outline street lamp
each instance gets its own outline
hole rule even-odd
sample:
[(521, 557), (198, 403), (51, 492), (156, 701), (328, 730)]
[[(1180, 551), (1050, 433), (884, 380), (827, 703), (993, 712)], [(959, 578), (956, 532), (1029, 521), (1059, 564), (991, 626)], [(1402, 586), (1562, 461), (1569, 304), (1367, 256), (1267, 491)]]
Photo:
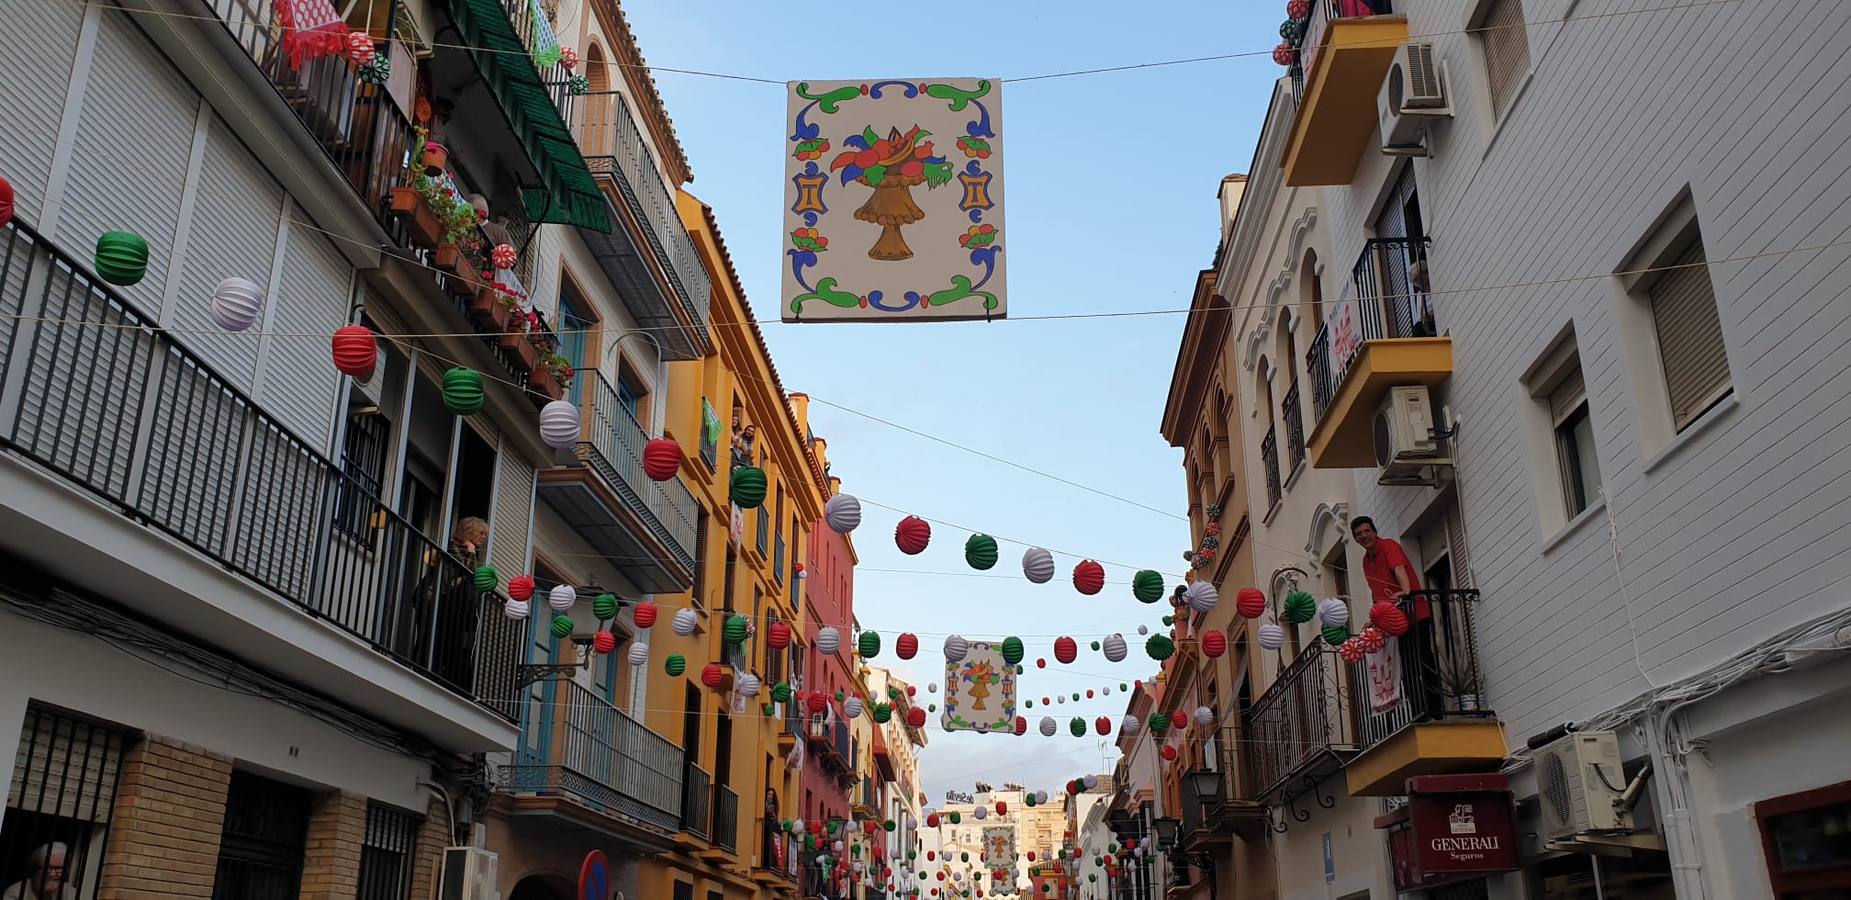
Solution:
[(1180, 825), (1180, 821), (1175, 818), (1156, 818), (1153, 823), (1155, 834), (1159, 843), (1164, 850), (1175, 846)]
[(1208, 769), (1199, 769), (1189, 773), (1186, 777), (1191, 780), (1191, 786), (1198, 801), (1205, 809), (1212, 800), (1219, 800), (1222, 789), (1220, 772)]

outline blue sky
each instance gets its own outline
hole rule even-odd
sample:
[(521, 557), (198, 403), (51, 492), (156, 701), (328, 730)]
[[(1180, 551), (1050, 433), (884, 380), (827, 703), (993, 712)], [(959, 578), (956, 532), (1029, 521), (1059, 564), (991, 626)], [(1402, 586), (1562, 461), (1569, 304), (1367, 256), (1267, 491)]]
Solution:
[[(1122, 714), (1118, 685), (1155, 671), (1134, 634), (1140, 622), (1156, 628), (1168, 605), (1144, 606), (1130, 598), (1128, 565), (1181, 576), (1187, 523), (1038, 477), (817, 403), (810, 414), (845, 490), (870, 502), (858, 538), (857, 616), (886, 635), (883, 662), (921, 683), (942, 680), (942, 635), (1022, 636), (1029, 648), (1022, 693), (1037, 700), (1025, 738), (930, 732), (921, 771), (931, 804), (979, 779), (1054, 791), (1068, 778), (1112, 764), (1116, 750), (1066, 734), (1067, 718)], [(787, 387), (1163, 509), (1186, 512), (1181, 457), (1157, 432), (1184, 318), (1176, 316), (1055, 321), (888, 325), (778, 324), (785, 96), (780, 86), (660, 72), (656, 77), (696, 176), (690, 189), (713, 207)], [(1186, 308), (1197, 271), (1210, 264), (1218, 235), (1216, 191), (1222, 175), (1247, 169), (1277, 66), (1263, 57), (1004, 85), (1010, 312), (1034, 315)], [(881, 5), (633, 0), (624, 9), (651, 64), (787, 80), (944, 76), (1009, 77), (1271, 48), (1284, 4), (1039, 2)], [(1001, 541), (1000, 578), (915, 573), (970, 571), (961, 558), (966, 531), (935, 525), (931, 548), (915, 558), (901, 554), (890, 537), (900, 515), (874, 503), (989, 532)], [(1020, 579), (1021, 540), (1055, 549), (1061, 573), (1048, 585)], [(1043, 696), (1110, 686), (1113, 696), (1050, 707), (1063, 730), (1052, 739), (1034, 732)], [(1086, 598), (1067, 579), (1076, 559), (1061, 550), (1108, 562), (1106, 591)], [(1112, 630), (1124, 632), (1135, 647), (1124, 663), (1110, 664), (1088, 644)], [(923, 651), (909, 663), (891, 656), (895, 632), (917, 632)], [(1080, 641), (1080, 658), (1065, 668), (1052, 659), (1052, 642), (1061, 633)], [(917, 22), (896, 35), (902, 16)]]

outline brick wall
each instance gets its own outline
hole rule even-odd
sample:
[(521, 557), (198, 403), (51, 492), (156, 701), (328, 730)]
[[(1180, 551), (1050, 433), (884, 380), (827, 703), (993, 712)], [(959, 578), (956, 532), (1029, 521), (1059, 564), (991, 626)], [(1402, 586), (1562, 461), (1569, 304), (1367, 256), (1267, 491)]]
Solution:
[(367, 801), (364, 796), (343, 792), (329, 792), (318, 797), (310, 815), (304, 859), (300, 893), (301, 900), (352, 900), (358, 891), (360, 859), (366, 824)]
[(227, 756), (151, 734), (125, 755), (100, 882), (99, 900), (128, 900), (132, 898), (207, 898), (211, 896), (232, 764)]
[(452, 844), (447, 830), (450, 818), (442, 801), (434, 796), (427, 807), (425, 819), (418, 833), (412, 865), (412, 873), (410, 893), (411, 900), (427, 900), (435, 895), (435, 888), (441, 873), (442, 856), (444, 848)]

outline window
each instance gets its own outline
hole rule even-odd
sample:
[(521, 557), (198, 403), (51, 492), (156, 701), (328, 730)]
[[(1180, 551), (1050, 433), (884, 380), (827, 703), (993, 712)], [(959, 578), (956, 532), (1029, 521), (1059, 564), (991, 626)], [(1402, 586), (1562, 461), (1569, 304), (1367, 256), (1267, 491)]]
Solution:
[(1578, 367), (1548, 396), (1567, 517), (1571, 518), (1587, 509), (1601, 491), (1601, 482), (1582, 374)]
[(420, 820), (413, 814), (374, 802), (369, 802), (366, 829), (360, 855), (358, 900), (403, 900), (409, 891), (410, 863), (415, 847)]
[(235, 769), (231, 776), (213, 890), (213, 900), (294, 900), (300, 892), (301, 871), (307, 840), (311, 795), (304, 789)]
[(1688, 246), (1669, 262), (1669, 267), (1645, 290), (1656, 332), (1659, 353), (1675, 428), (1680, 431), (1731, 392), (1731, 381), (1713, 287), (1701, 241), (1694, 228)]
[(691, 883), (678, 881), (673, 884), (673, 900), (693, 900), (694, 894), (694, 888)]
[(122, 758), (131, 736), (102, 724), (33, 703), (28, 704), (0, 829), (0, 884), (14, 885), (41, 873), (62, 874), (64, 890), (58, 897), (95, 898), (102, 867), (102, 854), (112, 815)]
[(1844, 897), (1851, 888), (1851, 781), (1759, 802), (1752, 807), (1760, 829), (1772, 892), (1780, 900), (1811, 900), (1815, 898)]
[(705, 570), (707, 550), (708, 526), (709, 516), (703, 507), (697, 507), (696, 516), (696, 532), (694, 548), (694, 563), (692, 575), (692, 586), (691, 599), (695, 609), (704, 609), (706, 605), (706, 574)]
[(1552, 537), (1577, 516), (1594, 505), (1602, 493), (1602, 481), (1591, 413), (1575, 336), (1571, 326), (1530, 368), (1521, 379), (1529, 398), (1528, 411), (1523, 416), (1543, 535)]
[(367, 541), (369, 519), (379, 497), (383, 495), (389, 422), (374, 405), (350, 403), (347, 425), (343, 440), (342, 472), (345, 477), (340, 489), (336, 494), (335, 525), (339, 532), (359, 541)]
[(1494, 117), (1501, 120), (1530, 66), (1527, 32), (1521, 0), (1488, 0), (1482, 5), (1475, 25), (1484, 54), (1487, 79)]
[(631, 417), (640, 424), (643, 420), (642, 404), (647, 392), (639, 387), (627, 370), (620, 372), (617, 381), (617, 393), (619, 402), (629, 413)]

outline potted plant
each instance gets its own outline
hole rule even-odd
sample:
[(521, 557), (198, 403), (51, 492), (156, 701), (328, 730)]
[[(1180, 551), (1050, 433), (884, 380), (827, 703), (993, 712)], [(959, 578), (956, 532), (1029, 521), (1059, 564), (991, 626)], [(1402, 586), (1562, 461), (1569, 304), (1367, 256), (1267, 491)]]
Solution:
[(447, 166), (447, 149), (434, 141), (427, 141), (423, 147), (420, 160), (426, 175), (435, 176), (443, 172)]
[(550, 401), (561, 399), (572, 382), (575, 372), (565, 357), (555, 353), (549, 353), (542, 357), (537, 365), (529, 371), (528, 388), (542, 395)]
[(517, 299), (501, 284), (488, 283), (479, 287), (471, 300), (469, 307), (470, 314), (486, 332), (500, 334), (508, 331), (508, 323), (517, 305)]
[(510, 362), (520, 371), (531, 371), (537, 364), (542, 356), (541, 349), (530, 337), (530, 330), (533, 326), (534, 314), (529, 311), (515, 311), (510, 317), (506, 328), (500, 335), (498, 343), (499, 348), (510, 357)]
[(442, 234), (442, 225), (421, 191), (413, 186), (398, 186), (392, 188), (390, 194), (390, 208), (395, 217), (405, 225), (409, 238), (414, 246), (427, 249), (436, 246)]

